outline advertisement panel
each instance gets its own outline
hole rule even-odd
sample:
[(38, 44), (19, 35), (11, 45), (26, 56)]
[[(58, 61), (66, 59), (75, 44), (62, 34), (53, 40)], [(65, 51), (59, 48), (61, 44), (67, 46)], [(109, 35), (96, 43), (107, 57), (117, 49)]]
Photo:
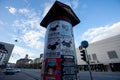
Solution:
[(60, 58), (60, 39), (58, 38), (48, 38), (48, 43), (46, 44), (45, 57), (46, 58)]
[(76, 68), (74, 56), (70, 55), (61, 55), (61, 80), (77, 80)]
[(69, 23), (65, 21), (61, 20), (57, 20), (52, 22), (48, 25), (47, 29), (48, 27), (48, 31), (47, 35), (48, 33), (48, 38), (59, 37), (63, 37), (67, 36), (68, 37), (72, 37), (73, 36), (72, 29), (72, 25)]
[(45, 69), (44, 76), (44, 80), (60, 80), (61, 68), (60, 66), (61, 60), (60, 58), (47, 58), (45, 61)]
[(74, 55), (75, 53), (74, 52), (73, 39), (74, 38), (70, 38), (67, 37), (63, 38), (61, 40), (61, 55)]

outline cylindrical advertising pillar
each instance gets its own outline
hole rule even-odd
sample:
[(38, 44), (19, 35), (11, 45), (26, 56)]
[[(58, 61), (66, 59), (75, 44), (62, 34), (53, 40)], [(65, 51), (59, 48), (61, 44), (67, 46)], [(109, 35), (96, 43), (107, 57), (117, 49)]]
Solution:
[[(75, 19), (76, 22), (72, 22), (74, 21), (70, 18), (74, 18), (76, 16), (72, 14), (74, 13), (72, 12), (68, 12), (68, 9), (72, 10), (67, 6), (66, 5), (61, 3), (57, 1), (55, 3), (41, 23), (41, 25), (45, 27), (47, 30), (46, 29), (45, 43), (44, 52), (43, 73), (43, 80), (77, 80), (76, 64), (75, 47), (73, 33), (73, 26), (80, 22)], [(59, 12), (57, 14), (55, 11), (55, 10)], [(71, 17), (69, 17), (65, 14), (67, 14)], [(57, 10), (61, 10), (60, 12)], [(61, 12), (62, 10), (62, 14)], [(54, 13), (54, 15), (52, 14)], [(53, 11), (54, 9), (54, 12)]]

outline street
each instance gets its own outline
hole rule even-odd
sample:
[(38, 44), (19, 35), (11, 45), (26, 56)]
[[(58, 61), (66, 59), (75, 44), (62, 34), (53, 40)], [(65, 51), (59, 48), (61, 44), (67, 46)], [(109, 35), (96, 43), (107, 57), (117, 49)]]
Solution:
[(39, 69), (22, 69), (21, 72), (17, 73), (16, 73), (13, 75), (6, 75), (2, 72), (0, 72), (0, 80), (40, 80), (40, 74)]
[[(39, 69), (22, 69), (21, 72), (17, 73), (16, 73), (13, 75), (5, 75), (4, 73), (0, 72), (0, 80), (41, 80), (40, 77), (40, 73)], [(92, 72), (93, 78), (93, 80), (120, 80), (120, 72)], [(85, 71), (87, 72), (80, 71), (79, 73), (79, 77), (80, 79), (78, 80), (90, 80), (89, 72)]]

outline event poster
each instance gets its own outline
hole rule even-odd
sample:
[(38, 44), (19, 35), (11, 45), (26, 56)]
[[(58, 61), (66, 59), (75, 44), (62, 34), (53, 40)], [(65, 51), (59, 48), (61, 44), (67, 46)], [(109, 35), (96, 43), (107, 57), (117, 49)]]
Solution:
[(47, 58), (45, 61), (45, 73), (44, 80), (60, 80), (61, 70), (60, 63), (61, 65), (61, 59), (59, 58)]

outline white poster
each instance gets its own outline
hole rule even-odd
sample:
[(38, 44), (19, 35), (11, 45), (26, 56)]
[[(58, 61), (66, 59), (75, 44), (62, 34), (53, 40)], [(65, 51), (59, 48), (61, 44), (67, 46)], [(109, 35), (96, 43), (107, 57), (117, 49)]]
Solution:
[(47, 42), (46, 47), (45, 54), (46, 58), (55, 58), (60, 57), (60, 43), (61, 43), (59, 38), (48, 38), (48, 44)]
[(48, 25), (47, 29), (45, 47), (44, 54), (45, 52), (45, 58), (60, 58), (61, 55), (75, 55), (74, 46), (75, 46), (74, 43), (72, 28), (72, 25), (70, 23), (63, 20), (57, 20), (52, 22)]

